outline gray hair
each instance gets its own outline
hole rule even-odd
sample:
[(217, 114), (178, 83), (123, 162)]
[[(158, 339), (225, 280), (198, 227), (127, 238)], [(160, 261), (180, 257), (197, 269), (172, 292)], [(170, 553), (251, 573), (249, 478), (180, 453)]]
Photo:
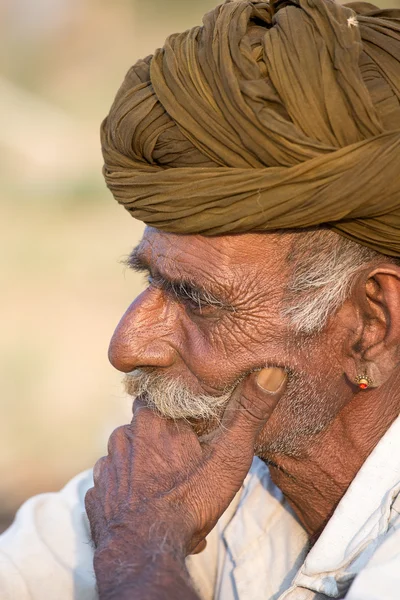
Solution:
[(293, 238), (292, 248), (288, 256), (288, 264), (291, 271), (287, 288), (285, 307), (283, 313), (290, 321), (298, 333), (311, 334), (320, 332), (326, 325), (329, 317), (337, 311), (348, 297), (357, 272), (369, 264), (382, 260), (390, 262), (396, 262), (392, 258), (381, 254), (344, 237), (326, 228), (320, 228), (291, 234)]

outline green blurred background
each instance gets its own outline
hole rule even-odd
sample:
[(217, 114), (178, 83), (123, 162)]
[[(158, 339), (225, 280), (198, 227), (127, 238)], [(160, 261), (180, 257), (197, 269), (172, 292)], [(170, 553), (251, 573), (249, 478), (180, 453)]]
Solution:
[[(142, 282), (119, 264), (139, 239), (143, 228), (114, 203), (100, 176), (102, 164), (98, 129), (129, 66), (161, 45), (168, 34), (200, 23), (203, 13), (219, 3), (215, 0), (148, 0), (141, 2), (134, 0), (2, 0), (0, 7), (0, 178), (0, 241), (1, 304), (0, 373), (0, 529), (5, 527), (22, 501), (34, 493), (60, 488), (72, 475), (91, 466), (104, 452), (110, 431), (130, 419), (131, 403), (123, 394), (120, 375), (107, 363), (107, 343), (120, 316), (141, 288)], [(394, 0), (385, 5), (400, 6), (400, 0)]]

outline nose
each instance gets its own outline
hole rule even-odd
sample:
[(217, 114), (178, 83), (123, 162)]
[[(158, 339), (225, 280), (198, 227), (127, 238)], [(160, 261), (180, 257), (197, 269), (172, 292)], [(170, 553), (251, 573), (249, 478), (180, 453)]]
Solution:
[(172, 335), (176, 332), (177, 316), (163, 296), (163, 292), (156, 289), (147, 289), (129, 307), (119, 323), (112, 337), (109, 348), (109, 359), (112, 365), (121, 372), (128, 373), (137, 368), (150, 367), (157, 367), (164, 368), (172, 366), (176, 360), (177, 354), (172, 342)]

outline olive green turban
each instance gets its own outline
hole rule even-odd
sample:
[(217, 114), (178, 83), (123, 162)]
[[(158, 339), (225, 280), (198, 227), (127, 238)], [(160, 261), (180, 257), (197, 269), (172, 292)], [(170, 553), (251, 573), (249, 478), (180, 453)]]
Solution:
[(329, 0), (290, 0), (282, 2), (231, 0), (205, 15), (203, 26), (170, 36), (161, 50), (132, 66), (101, 129), (106, 181), (115, 198), (136, 218), (161, 230), (174, 233), (211, 235), (309, 227), (324, 224), (357, 242), (391, 256), (400, 256), (400, 10), (381, 10), (365, 2), (344, 6)]

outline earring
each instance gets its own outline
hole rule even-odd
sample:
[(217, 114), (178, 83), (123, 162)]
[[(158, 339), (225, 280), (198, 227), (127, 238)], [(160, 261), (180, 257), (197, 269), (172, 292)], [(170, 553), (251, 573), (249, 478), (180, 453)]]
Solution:
[(361, 390), (365, 390), (372, 386), (373, 385), (373, 381), (365, 374), (356, 377), (355, 381)]

